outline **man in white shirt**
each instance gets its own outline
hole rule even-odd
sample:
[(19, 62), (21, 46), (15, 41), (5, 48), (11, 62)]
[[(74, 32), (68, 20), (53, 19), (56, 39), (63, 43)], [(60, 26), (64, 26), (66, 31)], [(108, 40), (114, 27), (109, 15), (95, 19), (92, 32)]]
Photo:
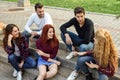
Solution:
[[(29, 40), (29, 36), (31, 41), (33, 37), (37, 38), (41, 35), (42, 31), (43, 28), (45, 24), (52, 24), (53, 26), (53, 22), (51, 17), (48, 13), (44, 12), (44, 6), (40, 3), (36, 3), (35, 6), (35, 13), (32, 14), (27, 22), (25, 26), (25, 31), (24, 29), (23, 36), (24, 34), (27, 38), (28, 36), (28, 42)], [(38, 28), (37, 30), (31, 30), (30, 27), (34, 22)]]

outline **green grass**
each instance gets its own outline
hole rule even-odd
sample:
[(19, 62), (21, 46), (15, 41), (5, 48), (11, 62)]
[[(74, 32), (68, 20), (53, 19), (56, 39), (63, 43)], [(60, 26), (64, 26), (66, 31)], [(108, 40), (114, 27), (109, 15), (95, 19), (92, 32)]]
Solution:
[[(40, 2), (46, 6), (52, 6), (57, 7), (68, 8), (73, 9), (77, 6), (81, 6), (85, 8), (86, 11), (96, 12), (103, 13), (113, 14), (120, 15), (120, 0), (30, 0), (32, 4), (35, 4), (36, 2)], [(7, 0), (10, 1), (19, 1), (17, 0)]]

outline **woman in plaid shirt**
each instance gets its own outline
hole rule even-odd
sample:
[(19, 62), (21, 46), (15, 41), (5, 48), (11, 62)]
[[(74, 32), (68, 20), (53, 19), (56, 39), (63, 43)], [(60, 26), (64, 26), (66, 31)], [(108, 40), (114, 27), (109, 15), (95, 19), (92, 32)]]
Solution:
[(7, 52), (8, 56), (8, 60), (9, 62), (12, 66), (14, 68), (13, 77), (17, 77), (17, 80), (22, 80), (22, 73), (21, 69), (32, 68), (36, 66), (36, 62), (30, 57), (29, 58), (28, 46), (28, 42), (27, 42), (25, 37), (21, 35), (18, 27), (14, 24), (8, 24), (5, 29), (3, 41), (4, 50)]

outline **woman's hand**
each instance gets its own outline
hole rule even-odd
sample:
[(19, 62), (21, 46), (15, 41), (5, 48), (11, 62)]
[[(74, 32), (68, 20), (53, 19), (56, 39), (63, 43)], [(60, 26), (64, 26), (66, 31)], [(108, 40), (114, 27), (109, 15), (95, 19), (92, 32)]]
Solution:
[(60, 61), (55, 61), (55, 62), (58, 66), (62, 63)]
[(13, 37), (13, 35), (11, 34), (9, 34), (8, 39), (8, 41), (11, 41)]
[(23, 68), (22, 67), (24, 63), (24, 60), (23, 59), (19, 65), (18, 64), (19, 68)]
[(78, 52), (76, 51), (72, 51), (74, 56), (77, 56), (78, 54)]
[(49, 59), (50, 55), (50, 54), (45, 53), (42, 51), (38, 49), (36, 49), (36, 53), (37, 51), (38, 55), (48, 57)]
[(9, 46), (12, 46), (11, 39), (12, 41), (13, 36), (14, 35), (10, 34), (8, 36), (8, 42), (7, 42)]
[(39, 55), (43, 56), (44, 54), (44, 52), (40, 51), (42, 50), (36, 49), (36, 51)]
[(85, 55), (86, 54), (88, 53), (86, 52), (78, 52), (77, 54), (81, 56)]
[(51, 62), (52, 62), (58, 65), (58, 67), (61, 63), (62, 62), (49, 58), (48, 61)]
[(85, 62), (85, 64), (90, 68), (94, 68), (98, 69), (100, 67), (96, 64), (92, 63), (92, 61), (89, 62), (91, 63)]

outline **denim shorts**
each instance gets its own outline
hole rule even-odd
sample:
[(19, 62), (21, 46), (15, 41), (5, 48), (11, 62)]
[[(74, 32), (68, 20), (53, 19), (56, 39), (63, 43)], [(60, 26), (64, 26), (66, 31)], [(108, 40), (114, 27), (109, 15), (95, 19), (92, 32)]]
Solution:
[[(51, 64), (55, 64), (52, 62), (50, 62), (45, 60), (40, 56), (39, 55), (38, 62), (37, 66), (43, 65), (50, 66)], [(54, 58), (55, 60), (57, 59), (55, 58)]]

